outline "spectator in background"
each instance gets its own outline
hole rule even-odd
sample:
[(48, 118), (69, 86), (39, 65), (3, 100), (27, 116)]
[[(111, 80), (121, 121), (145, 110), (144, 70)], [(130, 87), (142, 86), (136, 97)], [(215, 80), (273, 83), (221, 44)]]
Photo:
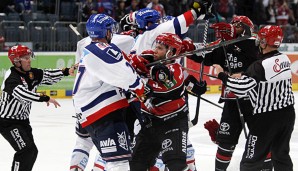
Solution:
[(97, 0), (97, 13), (100, 14), (105, 14), (110, 16), (114, 18), (115, 18), (115, 13), (114, 9), (116, 2), (116, 0)]
[(159, 0), (152, 0), (147, 6), (147, 8), (150, 8), (155, 10), (159, 12), (161, 16), (161, 17), (165, 17), (166, 15), (164, 8), (164, 7), (160, 2), (159, 4)]
[(81, 13), (82, 11), (82, 21), (87, 21), (92, 14), (96, 14), (97, 13), (96, 9), (96, 5), (94, 4), (92, 0), (85, 0), (85, 1), (82, 6)]
[(4, 49), (5, 38), (2, 36), (0, 36), (0, 51), (3, 51)]
[(276, 9), (277, 7), (276, 23), (276, 25), (287, 25), (288, 23), (290, 10), (286, 1), (284, 0), (277, 0)]
[(267, 6), (265, 11), (266, 13), (267, 24), (273, 24), (273, 26), (276, 22), (276, 17), (275, 4), (275, 0), (270, 0), (268, 6)]
[(4, 2), (3, 3), (5, 3), (6, 4), (2, 4), (2, 2), (3, 1), (1, 1), (0, 5), (1, 3), (3, 6), (4, 6), (3, 11), (6, 15), (10, 13), (17, 13), (16, 9), (15, 8), (15, 4), (13, 0), (8, 1)]
[(131, 4), (127, 7), (126, 7), (125, 11), (127, 12), (125, 12), (126, 14), (136, 11), (140, 9), (139, 6), (139, 1), (137, 0), (131, 0)]
[(126, 0), (118, 0), (115, 12), (115, 19), (118, 23), (121, 19), (122, 18), (123, 18), (126, 13), (125, 6), (125, 4)]
[(140, 0), (139, 4), (139, 8), (142, 9), (142, 8), (146, 8), (147, 6), (151, 1), (152, 0)]
[(293, 33), (287, 37), (287, 43), (298, 43), (298, 28), (296, 27), (294, 27)]
[(15, 8), (17, 12), (22, 14), (25, 13), (30, 13), (31, 11), (31, 4), (30, 0), (15, 0)]

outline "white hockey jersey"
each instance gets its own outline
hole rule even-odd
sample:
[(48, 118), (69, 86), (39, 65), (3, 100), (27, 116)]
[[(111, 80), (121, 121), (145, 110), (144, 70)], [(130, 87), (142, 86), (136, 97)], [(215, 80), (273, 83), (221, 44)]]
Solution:
[[(111, 42), (111, 43), (115, 44), (118, 48), (124, 52), (124, 53), (129, 54), (131, 49), (133, 46), (135, 42), (134, 38), (128, 35), (114, 34), (113, 35)], [(91, 43), (91, 39), (89, 36), (82, 39), (83, 40), (78, 41), (77, 45), (76, 56), (75, 54), (76, 58), (75, 63), (79, 63), (80, 58), (82, 54), (84, 48)]]
[(85, 127), (115, 110), (128, 106), (128, 102), (124, 93), (123, 90), (134, 90), (143, 88), (143, 84), (140, 78), (131, 66), (123, 57), (119, 48), (115, 44), (99, 43), (92, 43), (83, 50), (82, 58), (81, 57), (73, 91), (73, 100), (76, 113), (82, 127)]
[(136, 39), (136, 41), (131, 51), (132, 54), (137, 54), (137, 55), (141, 54), (144, 50), (153, 49), (153, 44), (157, 36), (163, 33), (171, 33), (176, 34), (180, 37), (188, 31), (189, 25), (193, 23), (194, 20), (192, 12), (190, 10), (184, 13), (185, 14), (180, 15), (174, 19), (160, 24), (155, 28), (151, 30), (147, 30), (142, 34), (139, 35)]

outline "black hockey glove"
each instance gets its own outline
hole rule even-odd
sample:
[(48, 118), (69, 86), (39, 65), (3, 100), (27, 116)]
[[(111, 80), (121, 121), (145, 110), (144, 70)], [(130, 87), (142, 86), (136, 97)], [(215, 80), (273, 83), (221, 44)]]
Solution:
[(173, 79), (173, 75), (169, 69), (168, 68), (168, 67), (162, 64), (158, 64), (154, 66), (153, 66), (150, 71), (151, 78), (155, 81), (165, 83), (168, 81), (172, 81)]
[(194, 10), (196, 12), (197, 16), (198, 17), (203, 14), (206, 14), (205, 18), (206, 20), (208, 15), (208, 17), (215, 16), (212, 14), (212, 10), (213, 4), (211, 0), (193, 0), (190, 4), (190, 8)]
[(120, 23), (121, 30), (124, 31), (128, 31), (132, 29), (131, 26), (132, 26), (132, 22), (130, 21), (129, 16), (131, 14), (127, 14), (122, 18), (121, 19), (119, 23)]
[(190, 94), (197, 96), (199, 96), (203, 94), (207, 91), (207, 85), (206, 81), (199, 82), (193, 75), (189, 75), (185, 80), (185, 84), (186, 88), (187, 91), (191, 93)]

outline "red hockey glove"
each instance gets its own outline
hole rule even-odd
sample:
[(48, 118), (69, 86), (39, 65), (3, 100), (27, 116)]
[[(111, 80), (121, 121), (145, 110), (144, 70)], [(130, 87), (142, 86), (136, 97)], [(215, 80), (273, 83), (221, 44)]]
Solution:
[(195, 47), (192, 40), (190, 39), (186, 39), (182, 41), (182, 46), (181, 53), (189, 52), (195, 50)]
[(124, 31), (119, 34), (126, 35), (128, 35), (133, 37), (134, 39), (136, 37), (136, 33), (135, 30), (130, 30), (128, 31)]
[(215, 31), (216, 36), (217, 38), (221, 38), (225, 40), (230, 40), (236, 38), (236, 31), (235, 26), (234, 26), (231, 24), (223, 22), (219, 22), (221, 23), (216, 23), (211, 25), (210, 28), (214, 29)]
[(216, 145), (217, 143), (216, 138), (217, 132), (220, 126), (218, 122), (214, 119), (212, 120), (207, 121), (204, 125), (204, 128), (208, 130), (209, 134), (209, 136), (211, 137), (212, 143), (213, 141)]
[(149, 64), (149, 61), (142, 57), (134, 54), (135, 55), (130, 55), (131, 61), (130, 61), (132, 66), (134, 67), (139, 74), (144, 74), (149, 73), (149, 71), (146, 66), (146, 64)]
[(144, 51), (139, 55), (149, 61), (150, 63), (153, 62), (154, 62), (154, 53), (156, 53), (152, 50), (146, 50)]

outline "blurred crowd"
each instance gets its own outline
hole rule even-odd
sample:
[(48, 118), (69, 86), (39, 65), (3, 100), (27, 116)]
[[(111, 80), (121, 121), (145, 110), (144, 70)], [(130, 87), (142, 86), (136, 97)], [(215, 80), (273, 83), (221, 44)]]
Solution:
[[(60, 21), (73, 21), (78, 23), (87, 21), (90, 15), (97, 13), (104, 13), (113, 17), (118, 23), (124, 15), (145, 7), (154, 9), (160, 12), (161, 16), (178, 16), (189, 9), (189, 3), (193, 0), (59, 0), (1, 0), (0, 7), (0, 14), (18, 13), (22, 15), (33, 13), (55, 14), (58, 15)], [(298, 0), (214, 0), (214, 7), (220, 19), (229, 22), (234, 15), (244, 15), (250, 18), (256, 26), (256, 28), (260, 28), (262, 25), (271, 24), (281, 25), (285, 32), (287, 42), (291, 43), (293, 42), (298, 43), (298, 29), (296, 28), (298, 20)]]

